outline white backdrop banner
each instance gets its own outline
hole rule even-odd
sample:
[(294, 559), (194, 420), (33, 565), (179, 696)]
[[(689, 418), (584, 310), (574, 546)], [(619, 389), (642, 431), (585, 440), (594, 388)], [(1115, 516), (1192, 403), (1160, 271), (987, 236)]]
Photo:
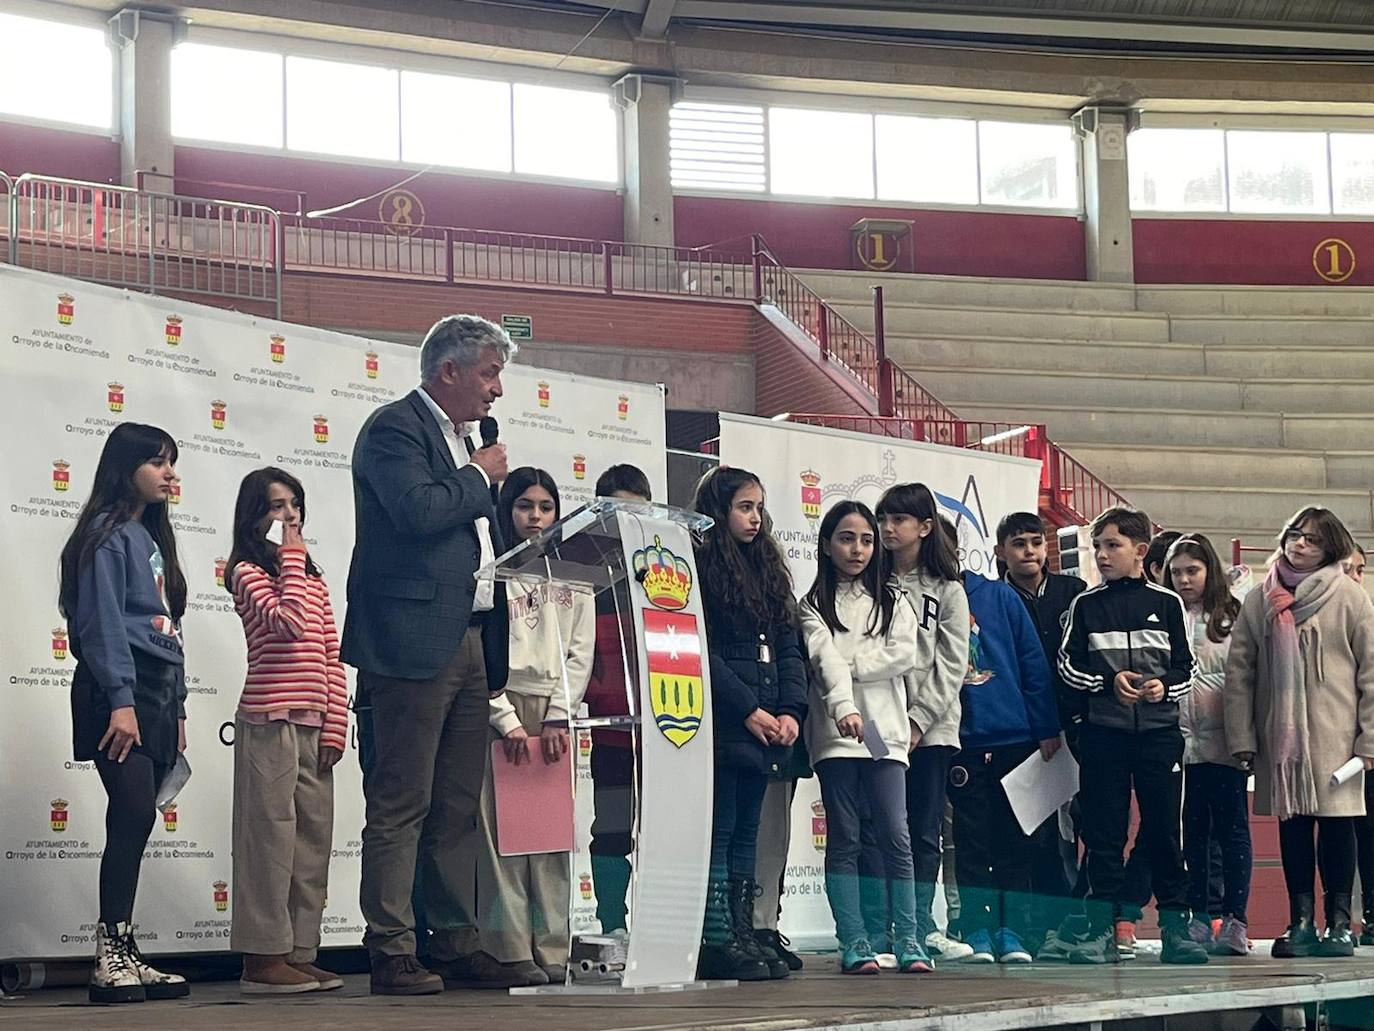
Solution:
[[(139, 937), (148, 953), (226, 950), (232, 909), (230, 851), (233, 717), (246, 666), (242, 629), (222, 580), (238, 483), (249, 470), (273, 463), (298, 475), (307, 490), (309, 546), (325, 572), (340, 625), (354, 524), (349, 457), (359, 427), (374, 408), (404, 395), (416, 382), (416, 349), (0, 266), (0, 377), (7, 395), (0, 412), (0, 430), (11, 443), (0, 471), (0, 561), (7, 574), (0, 606), (0, 668), (6, 693), (0, 741), (0, 959), (80, 956), (92, 953), (105, 799), (92, 766), (72, 761), (68, 690), (74, 664), (56, 604), (58, 555), (88, 492), (104, 436), (122, 420), (165, 427), (179, 443), (182, 485), (172, 514), (190, 595), (184, 626), (187, 654), (189, 759), (196, 773), (174, 806), (160, 816), (146, 854), (136, 915)], [(658, 386), (609, 382), (515, 365), (504, 374), (505, 395), (494, 407), (514, 465), (541, 465), (558, 481), (565, 514), (591, 497), (597, 474), (615, 462), (634, 462), (646, 471), (657, 496), (667, 496), (664, 399)], [(363, 928), (357, 900), (363, 807), (356, 752), (337, 767), (334, 856), (322, 938), (324, 946), (359, 945)], [(590, 876), (573, 882), (575, 927), (592, 922)], [(578, 849), (586, 849), (586, 802)], [(587, 759), (590, 742), (579, 741), (579, 759)]]
[[(976, 451), (722, 413), (720, 423), (720, 459), (723, 464), (746, 468), (761, 478), (776, 537), (787, 555), (798, 596), (807, 591), (815, 576), (818, 526), (826, 510), (839, 500), (856, 499), (874, 508), (885, 489), (897, 483), (923, 482), (934, 492), (938, 505), (958, 528), (960, 558), (964, 568), (995, 578), (995, 530), (1000, 519), (1009, 512), (1038, 510), (1039, 462)], [(823, 870), (826, 824), (815, 778), (800, 782), (792, 810), (792, 827), (781, 929), (800, 946), (833, 942), (834, 926), (824, 891)]]

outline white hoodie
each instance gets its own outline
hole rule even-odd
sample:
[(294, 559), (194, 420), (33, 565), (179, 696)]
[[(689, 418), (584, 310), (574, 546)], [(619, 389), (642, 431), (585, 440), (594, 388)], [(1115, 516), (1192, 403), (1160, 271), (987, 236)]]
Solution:
[[(510, 625), (508, 692), (549, 698), (545, 721), (567, 720), (580, 706), (590, 677), (595, 637), (595, 611), (593, 599), (564, 587), (546, 586), (530, 589), (513, 582), (507, 587)], [(490, 700), (489, 723), (502, 737), (522, 724), (513, 706), (504, 693)], [(567, 691), (565, 696), (562, 680), (566, 669)]]
[(806, 744), (813, 763), (832, 758), (873, 759), (868, 745), (840, 735), (835, 721), (853, 713), (876, 724), (888, 751), (888, 758), (908, 765), (910, 730), (907, 713), (909, 705), (905, 676), (916, 664), (918, 628), (914, 609), (899, 597), (894, 608), (892, 624), (886, 636), (867, 634), (876, 600), (856, 581), (839, 585), (836, 596), (836, 613), (847, 631), (832, 633), (818, 612), (807, 603), (801, 605), (802, 627), (814, 675), (811, 679), (809, 709), (805, 729)]

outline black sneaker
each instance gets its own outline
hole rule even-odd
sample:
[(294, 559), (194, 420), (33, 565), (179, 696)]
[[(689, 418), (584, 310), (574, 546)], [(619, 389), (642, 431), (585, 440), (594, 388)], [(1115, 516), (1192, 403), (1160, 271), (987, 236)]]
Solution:
[(799, 971), (803, 969), (803, 961), (796, 953), (790, 950), (790, 940), (777, 929), (756, 929), (754, 933), (760, 944), (769, 949), (782, 960), (790, 971)]
[(1186, 924), (1172, 924), (1161, 929), (1162, 945), (1161, 962), (1166, 964), (1189, 965), (1206, 964), (1210, 958), (1206, 948), (1191, 937)]
[(1282, 959), (1303, 958), (1313, 956), (1319, 943), (1319, 937), (1315, 927), (1309, 923), (1299, 923), (1290, 926), (1283, 936), (1273, 942), (1271, 953), (1273, 958)]
[(1116, 964), (1121, 962), (1121, 955), (1117, 945), (1115, 927), (1109, 926), (1105, 928), (1096, 929), (1081, 941), (1072, 946), (1068, 956), (1070, 964), (1093, 965)]

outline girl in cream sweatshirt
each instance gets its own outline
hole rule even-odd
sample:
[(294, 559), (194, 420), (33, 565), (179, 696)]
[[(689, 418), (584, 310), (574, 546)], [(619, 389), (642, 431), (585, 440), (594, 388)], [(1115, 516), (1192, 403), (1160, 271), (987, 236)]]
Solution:
[(827, 818), (826, 891), (836, 923), (843, 973), (877, 974), (876, 950), (866, 931), (860, 902), (859, 871), (861, 823), (871, 824), (882, 857), (899, 969), (910, 974), (932, 969), (918, 936), (912, 856), (907, 826), (905, 774), (911, 737), (906, 675), (915, 664), (917, 627), (914, 612), (888, 583), (877, 545), (878, 528), (873, 512), (860, 502), (844, 501), (831, 508), (820, 525), (817, 576), (801, 607), (803, 628), (814, 673), (805, 731), (807, 744), (819, 779)]
[[(589, 677), (594, 648), (595, 618), (593, 598), (557, 585), (532, 586), (512, 583), (507, 589), (510, 622), (509, 677), (505, 692), (489, 701), (493, 740), (502, 740), (504, 757), (493, 756), (493, 762), (566, 764), (569, 793), (573, 790), (568, 720), (580, 707)], [(566, 852), (505, 856), (500, 855), (492, 777), (485, 779), (481, 820), (485, 841), (478, 860), (479, 923), (482, 949), (503, 964), (517, 964), (533, 984), (541, 976), (554, 984), (565, 982), (568, 957), (569, 869)], [(534, 538), (560, 518), (559, 495), (551, 476), (543, 470), (525, 467), (512, 471), (502, 488), (497, 509), (503, 540), (517, 542)]]

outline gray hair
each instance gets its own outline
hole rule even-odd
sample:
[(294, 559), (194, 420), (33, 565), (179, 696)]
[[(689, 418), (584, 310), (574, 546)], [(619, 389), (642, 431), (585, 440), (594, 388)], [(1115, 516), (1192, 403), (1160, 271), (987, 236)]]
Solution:
[(423, 384), (437, 379), (443, 361), (452, 361), (461, 369), (477, 364), (482, 351), (492, 347), (506, 364), (511, 360), (518, 348), (504, 329), (481, 316), (470, 314), (454, 314), (441, 319), (430, 328), (420, 347), (420, 379)]

